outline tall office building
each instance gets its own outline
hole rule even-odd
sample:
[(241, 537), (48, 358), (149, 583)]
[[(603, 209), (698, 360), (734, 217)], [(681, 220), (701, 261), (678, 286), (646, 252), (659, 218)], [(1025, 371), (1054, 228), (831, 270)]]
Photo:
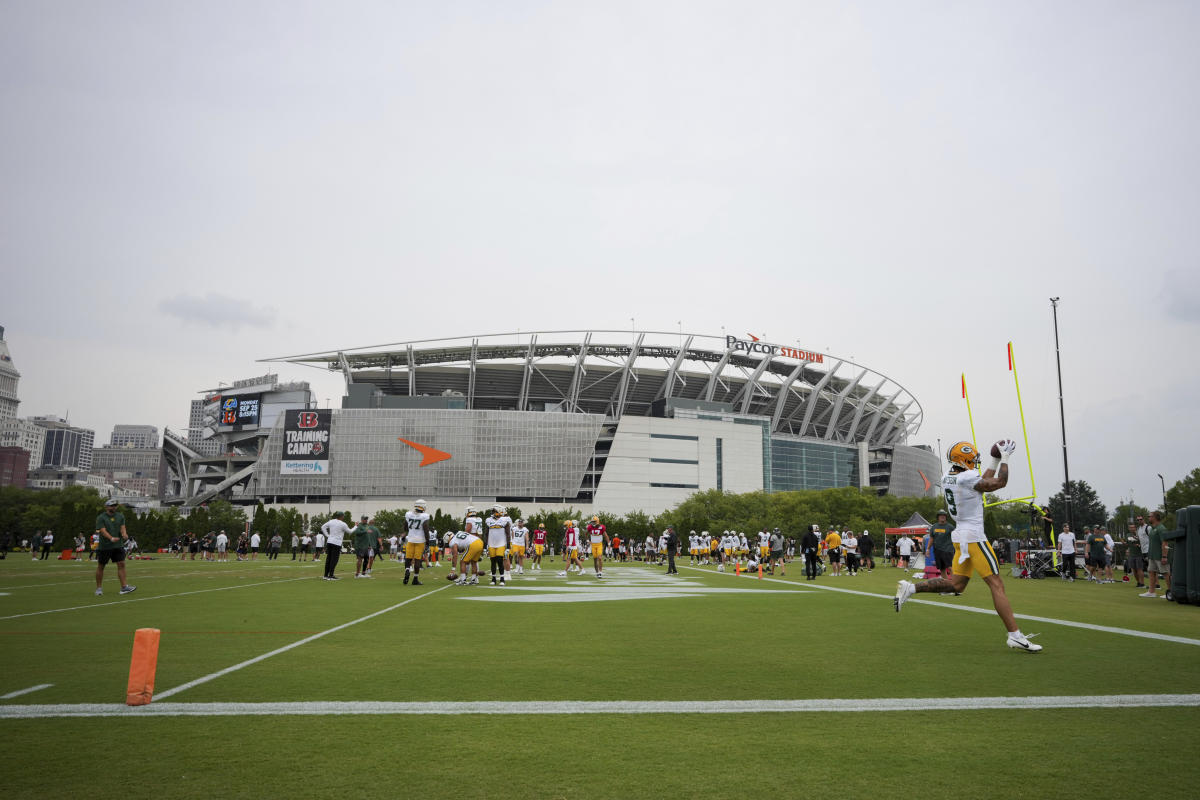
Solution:
[[(191, 400), (189, 416), (189, 428), (185, 438), (188, 446), (202, 455), (209, 456), (215, 456), (220, 450), (219, 440), (214, 437), (217, 418), (217, 405), (213, 397)], [(206, 428), (209, 435), (205, 437)]]
[(1, 418), (0, 423), (0, 447), (17, 447), (30, 453), (29, 468), (34, 469), (41, 466), (45, 440), (46, 429), (30, 420), (17, 418)]
[(0, 421), (16, 418), (19, 401), (17, 392), (20, 375), (13, 364), (4, 335), (4, 328), (0, 325)]
[(159, 433), (156, 426), (146, 425), (115, 425), (111, 435), (109, 444), (114, 447), (153, 448), (159, 448)]
[(41, 466), (74, 468), (84, 473), (91, 471), (93, 457), (94, 431), (73, 426), (66, 420), (52, 415), (34, 416), (30, 421), (45, 429), (45, 440), (41, 457)]
[(166, 462), (161, 448), (157, 446), (146, 448), (110, 445), (94, 448), (92, 474), (103, 477), (104, 481), (118, 488), (122, 493), (161, 498), (166, 481)]

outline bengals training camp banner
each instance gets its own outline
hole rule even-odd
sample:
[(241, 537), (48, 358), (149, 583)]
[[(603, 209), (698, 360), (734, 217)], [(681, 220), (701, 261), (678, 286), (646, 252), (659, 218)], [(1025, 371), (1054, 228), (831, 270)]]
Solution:
[(281, 460), (280, 475), (319, 475), (328, 474), (330, 445), (331, 409), (318, 410), (287, 410), (285, 414), (283, 450)]

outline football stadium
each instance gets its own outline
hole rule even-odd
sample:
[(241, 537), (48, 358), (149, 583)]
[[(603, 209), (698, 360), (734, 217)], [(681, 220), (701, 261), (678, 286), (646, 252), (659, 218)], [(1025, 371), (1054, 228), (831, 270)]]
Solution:
[(909, 443), (923, 421), (918, 400), (892, 377), (846, 358), (745, 337), (638, 331), (541, 331), (407, 342), (267, 359), (342, 373), (346, 389), (341, 407), (317, 416), (279, 413), (252, 420), (263, 442), (255, 465), (244, 473), (246, 498), (297, 506), (355, 500), (377, 509), (419, 495), (446, 506), (468, 501), (569, 506), (617, 514), (640, 511), (653, 514), (674, 506), (696, 491), (771, 492), (853, 486), (899, 496), (929, 495), (940, 466), (930, 447)]

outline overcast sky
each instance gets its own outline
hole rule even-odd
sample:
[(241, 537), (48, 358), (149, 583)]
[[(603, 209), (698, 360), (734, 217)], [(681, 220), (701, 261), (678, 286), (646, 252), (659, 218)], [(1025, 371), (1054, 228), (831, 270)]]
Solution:
[[(0, 8), (0, 320), (21, 378), (21, 414), (64, 413), (105, 441), (117, 422), (186, 428), (188, 402), (204, 387), (273, 370), (256, 359), (387, 342), (511, 331), (602, 328), (744, 333), (847, 357), (896, 379), (922, 403), (926, 421), (912, 443), (944, 446), (970, 434), (959, 378), (965, 370), (980, 443), (1021, 432), (1004, 343), (1014, 341), (1039, 495), (1046, 499), (1063, 479), (1050, 297), (1058, 296), (1070, 474), (1092, 484), (1110, 508), (1129, 496), (1150, 507), (1162, 501), (1158, 472), (1171, 484), (1200, 464), (1200, 263), (1200, 47), (1200, 5), (1193, 2), (440, 2), (0, 2)], [(341, 394), (341, 381), (314, 369), (278, 367), (283, 377), (312, 380), (322, 403)], [(1010, 490), (1027, 494), (1029, 469), (1019, 454)]]

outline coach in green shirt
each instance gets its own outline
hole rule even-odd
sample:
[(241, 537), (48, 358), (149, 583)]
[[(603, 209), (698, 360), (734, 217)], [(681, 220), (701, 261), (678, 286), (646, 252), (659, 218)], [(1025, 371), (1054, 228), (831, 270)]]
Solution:
[(134, 591), (136, 587), (127, 583), (126, 575), (124, 542), (128, 539), (124, 516), (118, 509), (118, 501), (110, 498), (105, 504), (104, 511), (98, 515), (95, 526), (99, 541), (97, 552), (98, 560), (95, 595), (102, 596), (102, 582), (105, 565), (110, 561), (116, 562), (120, 586), (120, 594), (126, 594)]
[[(1149, 544), (1147, 550), (1147, 592), (1141, 596), (1153, 597), (1157, 596), (1158, 577), (1169, 572), (1169, 564), (1165, 563), (1165, 559), (1163, 534), (1168, 531), (1162, 523), (1162, 515), (1158, 510), (1150, 512), (1150, 527), (1148, 533)], [(1170, 584), (1167, 580), (1165, 591), (1170, 592)]]

